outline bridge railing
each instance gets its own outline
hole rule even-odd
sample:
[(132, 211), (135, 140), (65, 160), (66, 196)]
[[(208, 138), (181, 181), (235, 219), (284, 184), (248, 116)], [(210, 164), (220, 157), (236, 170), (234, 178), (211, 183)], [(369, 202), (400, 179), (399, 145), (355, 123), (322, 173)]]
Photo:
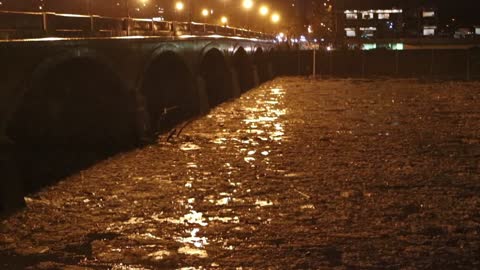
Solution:
[(0, 11), (0, 40), (6, 40), (32, 38), (55, 37), (106, 37), (135, 36), (171, 36), (194, 35), (199, 36), (212, 35), (235, 36), (249, 38), (255, 38), (267, 40), (274, 40), (274, 36), (267, 34), (239, 28), (201, 23), (189, 22), (159, 21), (152, 19), (103, 17), (96, 15), (88, 15), (66, 14), (47, 12), (30, 12)]

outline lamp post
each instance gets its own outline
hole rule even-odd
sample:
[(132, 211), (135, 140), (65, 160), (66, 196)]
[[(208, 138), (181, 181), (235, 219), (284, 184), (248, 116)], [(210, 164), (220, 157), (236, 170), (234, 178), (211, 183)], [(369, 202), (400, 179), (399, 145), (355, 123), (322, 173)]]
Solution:
[(271, 17), (272, 22), (275, 24), (277, 24), (280, 20), (280, 15), (277, 13), (273, 13)]
[(280, 15), (277, 13), (273, 13), (271, 16), (271, 20), (274, 25), (278, 24), (280, 20)]
[(250, 10), (253, 6), (254, 5), (253, 0), (244, 0), (243, 2), (243, 6), (246, 11), (246, 27), (248, 31), (249, 29), (249, 12)]
[(194, 3), (195, 1), (192, 2), (192, 0), (188, 0), (188, 4), (189, 16), (189, 23), (191, 23), (192, 22), (194, 18), (193, 18), (195, 15), (195, 5)]
[(90, 17), (92, 14), (92, 5), (91, 0), (87, 0), (87, 13)]
[(269, 9), (266, 5), (260, 7), (259, 12), (262, 17), (264, 17), (264, 19), (262, 23), (262, 29), (263, 27), (262, 31), (265, 32), (265, 27), (266, 29), (265, 24), (266, 26), (265, 18), (269, 13)]
[(204, 19), (204, 23), (206, 23), (207, 19), (207, 18), (209, 15), (209, 10), (207, 9), (203, 9), (201, 13)]
[(228, 18), (226, 16), (222, 16), (220, 22), (221, 20), (222, 25), (225, 27), (226, 27), (228, 22)]
[(179, 1), (180, 2), (176, 2), (175, 6), (176, 20), (179, 21), (180, 13), (181, 12), (183, 11), (184, 7), (184, 6), (183, 2)]
[(94, 20), (92, 16), (91, 4), (91, 0), (87, 0), (87, 12), (89, 17), (90, 25), (90, 30), (92, 34), (94, 31)]

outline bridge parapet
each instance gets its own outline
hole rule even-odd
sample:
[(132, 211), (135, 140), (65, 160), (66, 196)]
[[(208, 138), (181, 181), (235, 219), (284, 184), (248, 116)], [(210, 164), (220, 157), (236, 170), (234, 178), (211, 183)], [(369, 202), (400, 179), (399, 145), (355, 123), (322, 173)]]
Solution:
[(226, 26), (192, 22), (159, 21), (152, 18), (143, 19), (139, 18), (128, 18), (106, 17), (95, 15), (66, 14), (47, 12), (32, 12), (0, 11), (0, 40), (6, 40), (32, 38), (59, 37), (114, 37), (134, 35), (151, 36), (207, 35), (218, 34), (229, 36), (236, 36), (269, 40), (274, 40), (274, 36), (269, 34)]

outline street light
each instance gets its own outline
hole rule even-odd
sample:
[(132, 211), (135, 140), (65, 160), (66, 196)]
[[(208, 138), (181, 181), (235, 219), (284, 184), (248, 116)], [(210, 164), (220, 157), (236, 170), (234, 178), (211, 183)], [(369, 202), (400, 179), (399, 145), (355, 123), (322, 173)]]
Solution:
[(226, 26), (228, 22), (228, 18), (226, 16), (222, 16), (221, 19), (221, 23), (225, 26)]
[(280, 15), (277, 13), (273, 13), (275, 14), (272, 14), (271, 18), (272, 22), (276, 24), (277, 23), (280, 21)]
[(87, 0), (87, 12), (90, 17), (92, 14), (92, 5), (91, 0)]
[(203, 9), (202, 12), (201, 12), (204, 19), (204, 23), (206, 23), (207, 18), (209, 15), (209, 10), (207, 9)]
[(252, 0), (244, 0), (243, 3), (243, 7), (248, 10), (252, 8), (254, 4)]
[[(267, 16), (269, 12), (269, 8), (266, 6), (264, 5), (260, 7), (259, 12), (262, 17), (263, 17)], [(262, 31), (265, 32), (265, 28), (267, 27), (265, 27), (266, 23), (264, 19), (262, 22)]]
[(182, 11), (184, 9), (184, 5), (182, 1), (181, 3), (180, 1), (176, 3), (175, 8), (177, 11)]
[(179, 1), (177, 2), (176, 2), (175, 6), (176, 20), (179, 21), (179, 19), (180, 15), (179, 15), (182, 10), (183, 12), (184, 7), (185, 7), (183, 2)]
[(248, 31), (249, 29), (249, 11), (253, 6), (254, 5), (253, 0), (243, 0), (243, 4), (242, 4), (244, 8), (247, 12), (246, 17), (246, 27)]
[(269, 8), (266, 6), (261, 6), (259, 10), (260, 15), (264, 16), (268, 15), (269, 11)]

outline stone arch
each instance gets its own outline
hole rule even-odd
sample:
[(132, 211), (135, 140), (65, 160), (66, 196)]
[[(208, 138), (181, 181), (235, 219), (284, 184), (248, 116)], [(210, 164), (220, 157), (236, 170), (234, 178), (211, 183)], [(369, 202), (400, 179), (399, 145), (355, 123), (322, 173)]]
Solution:
[(253, 65), (251, 60), (249, 56), (243, 47), (238, 47), (234, 54), (232, 58), (232, 64), (233, 68), (237, 74), (238, 79), (241, 91), (244, 92), (254, 87), (254, 78)]
[(77, 52), (49, 59), (37, 66), (31, 78), (27, 83), (23, 95), (11, 117), (6, 130), (8, 136), (15, 142), (19, 169), (22, 173), (21, 178), (26, 192), (31, 192), (62, 177), (74, 171), (87, 166), (118, 151), (130, 148), (136, 144), (137, 140), (136, 132), (135, 101), (134, 97), (129, 93), (111, 67), (93, 54), (87, 53), (81, 53)]
[(270, 79), (271, 76), (269, 70), (269, 60), (266, 53), (265, 53), (261, 47), (257, 47), (253, 55), (253, 61), (258, 73), (259, 78), (259, 82), (261, 83), (265, 82)]
[(144, 98), (149, 120), (150, 131), (154, 133), (166, 131), (180, 122), (189, 118), (199, 113), (198, 94), (196, 90), (194, 77), (183, 58), (173, 51), (163, 49), (154, 54), (145, 71), (140, 87), (140, 91)]
[(229, 99), (234, 97), (232, 86), (230, 70), (229, 69), (225, 57), (221, 51), (215, 48), (210, 48), (203, 56), (200, 66), (199, 73), (205, 82), (205, 88), (207, 93), (209, 104), (212, 107), (217, 105)]

